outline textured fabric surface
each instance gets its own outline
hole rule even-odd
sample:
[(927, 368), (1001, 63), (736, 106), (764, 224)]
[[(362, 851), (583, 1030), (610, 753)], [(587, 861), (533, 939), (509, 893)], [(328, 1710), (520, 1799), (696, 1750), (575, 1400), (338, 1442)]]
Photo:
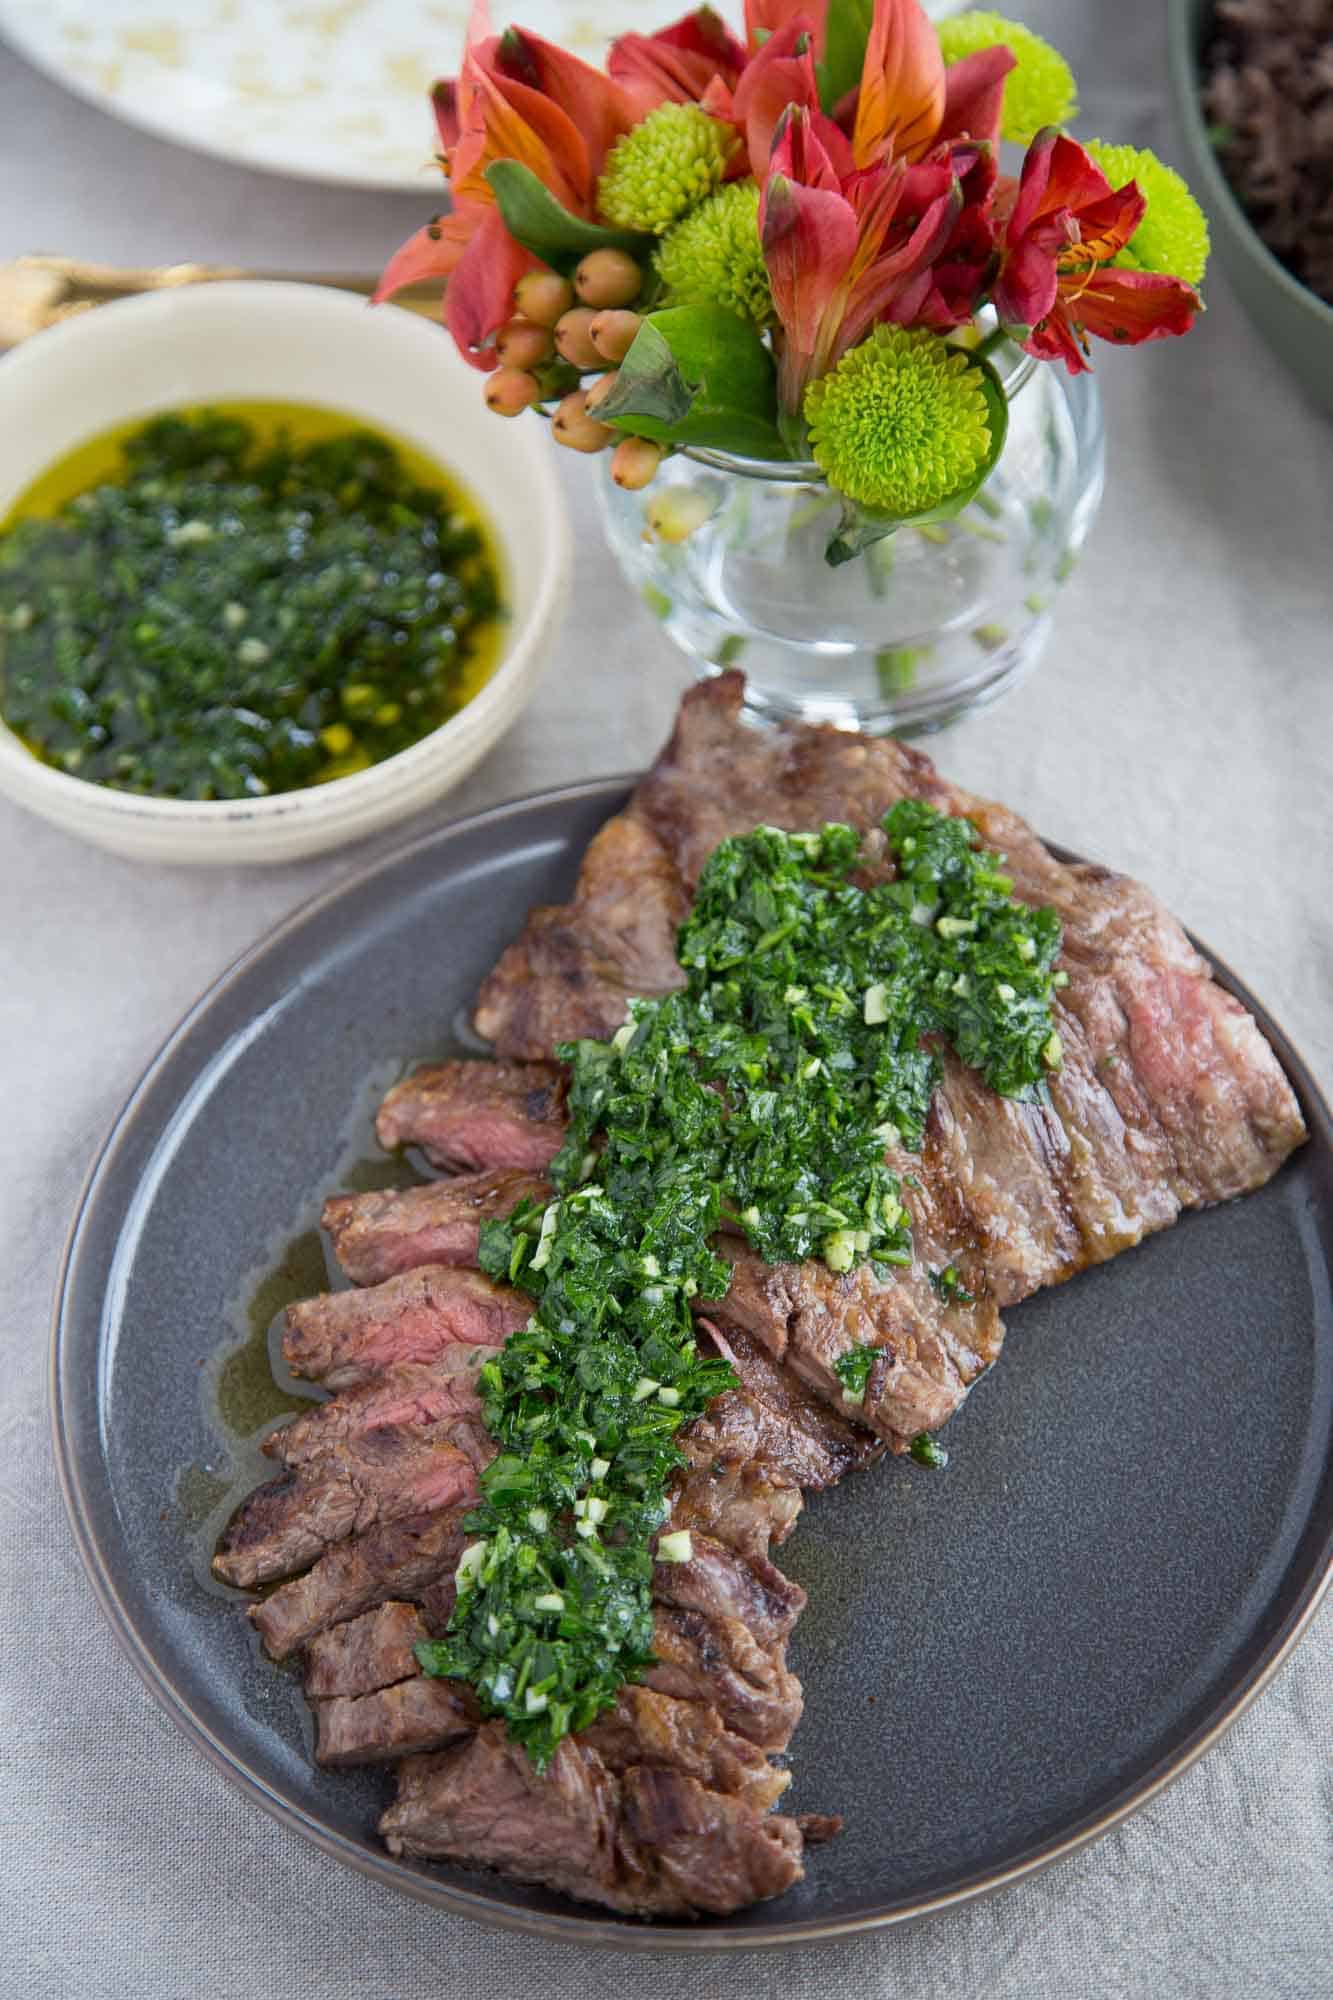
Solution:
[[(201, 875), (116, 862), (0, 805), (0, 1288), (0, 1838), (0, 1996), (375, 2000), (712, 1996), (760, 2000), (778, 1978), (817, 1999), (1066, 1997), (1301, 2000), (1333, 1991), (1333, 1615), (1326, 1613), (1259, 1703), (1200, 1765), (1125, 1828), (1034, 1881), (913, 1931), (773, 1956), (627, 1959), (556, 1949), (440, 1917), (340, 1870), (245, 1802), (181, 1740), (115, 1652), (75, 1558), (50, 1467), (44, 1389), (47, 1314), (60, 1245), (88, 1159), (143, 1065), (200, 988), (271, 922), (376, 850), (270, 873)], [(1218, 277), (1206, 322), (1192, 340), (1102, 362), (1112, 453), (1107, 501), (1039, 674), (1002, 708), (951, 731), (932, 746), (950, 776), (1017, 806), (1050, 836), (1144, 877), (1263, 995), (1326, 1082), (1333, 1074), (1333, 852), (1326, 802), (1333, 734), (1332, 433), (1277, 375)], [(369, 269), (418, 222), (426, 204), (253, 176), (156, 143), (84, 109), (0, 50), (0, 257), (39, 247), (128, 262), (195, 256), (271, 267)], [(573, 613), (534, 707), (447, 809), (459, 813), (548, 784), (640, 765), (659, 743), (686, 672), (610, 570), (596, 524), (590, 467), (565, 458), (581, 553)], [(1067, 48), (1096, 117), (1082, 129), (1170, 149), (1159, 7), (1145, 0), (1110, 8), (1050, 0), (1023, 12)]]

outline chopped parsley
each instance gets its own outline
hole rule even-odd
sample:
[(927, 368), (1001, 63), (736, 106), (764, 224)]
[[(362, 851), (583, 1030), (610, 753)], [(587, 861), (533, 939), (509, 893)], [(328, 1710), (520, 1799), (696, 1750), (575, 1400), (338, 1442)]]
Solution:
[[(675, 1435), (735, 1380), (729, 1365), (696, 1349), (691, 1302), (722, 1297), (731, 1273), (711, 1241), (724, 1222), (769, 1262), (820, 1257), (837, 1273), (867, 1262), (883, 1275), (911, 1262), (910, 1220), (885, 1150), (919, 1148), (945, 1039), (1001, 1093), (1035, 1096), (1052, 1061), (1051, 968), (1061, 941), (1056, 914), (1014, 902), (1011, 882), (967, 822), (905, 800), (883, 822), (897, 878), (874, 881), (881, 853), (845, 824), (799, 835), (768, 828), (723, 842), (709, 859), (677, 947), (686, 987), (661, 999), (631, 1001), (628, 1020), (610, 1041), (567, 1044), (558, 1052), (571, 1068), (569, 1135), (550, 1172), (557, 1197), (482, 1228), (481, 1267), (533, 1295), (534, 1316), (480, 1372), (484, 1420), (500, 1451), (483, 1475), (448, 1634), (416, 1649), (426, 1672), (466, 1679), (542, 1769), (565, 1733), (588, 1725), (652, 1661), (652, 1560), (689, 1560), (688, 1531), (657, 1537), (669, 1514), (668, 1484), (682, 1462)], [(863, 1398), (877, 1348), (858, 1344), (833, 1364), (848, 1396)], [(936, 1280), (958, 1303), (971, 1303), (951, 1265)], [(911, 1452), (923, 1464), (945, 1463), (932, 1439), (917, 1438)]]
[(204, 800), (258, 798), (353, 774), (413, 744), (463, 707), (493, 647), (501, 605), (494, 557), (480, 528), (443, 481), (426, 486), (388, 439), (348, 426), (338, 434), (303, 443), (223, 409), (155, 418), (123, 441), (119, 471), (70, 499), (52, 517), (24, 516), (0, 532), (0, 705), (6, 722), (36, 756), (63, 773), (137, 795)]
[(959, 1273), (952, 1263), (937, 1271), (930, 1271), (930, 1278), (932, 1285), (941, 1299), (948, 1303), (955, 1303), (966, 1306), (975, 1303), (974, 1295), (966, 1288)]
[(846, 1396), (853, 1401), (859, 1401), (864, 1398), (870, 1374), (878, 1349), (873, 1343), (858, 1343), (833, 1361), (834, 1372), (843, 1385)]

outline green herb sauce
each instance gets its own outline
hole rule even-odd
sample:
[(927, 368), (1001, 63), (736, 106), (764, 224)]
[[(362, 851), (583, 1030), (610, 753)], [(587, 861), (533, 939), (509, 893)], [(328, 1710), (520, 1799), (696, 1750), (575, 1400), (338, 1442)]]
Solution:
[[(980, 850), (970, 824), (908, 800), (884, 820), (898, 878), (866, 887), (851, 878), (871, 858), (850, 826), (797, 835), (768, 828), (723, 843), (708, 861), (677, 949), (688, 985), (664, 999), (631, 1002), (629, 1022), (608, 1042), (582, 1041), (559, 1050), (572, 1069), (570, 1134), (550, 1173), (559, 1198), (483, 1228), (481, 1265), (534, 1295), (535, 1316), (481, 1372), (485, 1421), (501, 1450), (485, 1474), (448, 1635), (417, 1648), (427, 1672), (467, 1679), (542, 1769), (565, 1732), (585, 1726), (651, 1663), (653, 1544), (669, 1513), (668, 1483), (682, 1461), (674, 1435), (735, 1379), (726, 1363), (702, 1356), (695, 1345), (691, 1301), (723, 1296), (730, 1270), (710, 1244), (723, 1219), (769, 1261), (821, 1256), (837, 1271), (865, 1261), (883, 1273), (911, 1261), (910, 1223), (884, 1149), (919, 1146), (940, 1060), (926, 1037), (943, 1037), (1001, 1093), (1034, 1097), (1060, 1056), (1049, 1007), (1061, 930), (1055, 913), (1016, 903), (998, 857)], [(836, 1365), (850, 1395), (863, 1396), (876, 1350), (859, 1346)], [(689, 1560), (689, 1534), (657, 1539), (656, 1560)], [(919, 1461), (944, 1462), (931, 1440), (920, 1441)]]
[(167, 416), (78, 453), (27, 494), (0, 536), (0, 713), (31, 751), (59, 770), (127, 792), (182, 799), (243, 799), (283, 792), (357, 772), (413, 744), (462, 708), (493, 667), (501, 597), (494, 551), (473, 508), (430, 462), (329, 412), (255, 404)]

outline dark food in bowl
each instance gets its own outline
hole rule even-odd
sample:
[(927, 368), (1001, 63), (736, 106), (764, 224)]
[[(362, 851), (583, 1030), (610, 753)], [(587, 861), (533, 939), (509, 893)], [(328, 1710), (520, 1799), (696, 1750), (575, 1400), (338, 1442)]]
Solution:
[(1218, 0), (1203, 57), (1203, 102), (1220, 163), (1232, 187), (1263, 241), (1299, 280), (1325, 301), (1333, 305), (1333, 0)]
[[(688, 693), (672, 740), (629, 804), (591, 842), (570, 904), (536, 910), (484, 985), (475, 1018), (496, 1059), (432, 1066), (389, 1093), (382, 1134), (472, 1171), (418, 1188), (334, 1197), (324, 1217), (354, 1289), (291, 1307), (282, 1348), (291, 1369), (341, 1392), (265, 1440), (284, 1473), (244, 1503), (223, 1540), (221, 1574), (252, 1567), (277, 1584), (250, 1615), (274, 1658), (302, 1651), (322, 1762), (403, 1762), (380, 1830), (393, 1853), (493, 1867), (581, 1899), (644, 1915), (719, 1914), (780, 1893), (802, 1877), (806, 1848), (836, 1829), (827, 1817), (771, 1813), (788, 1780), (780, 1756), (801, 1716), (801, 1690), (784, 1657), (804, 1596), (769, 1560), (795, 1526), (804, 1498), (943, 1421), (1000, 1352), (1003, 1308), (1129, 1248), (1182, 1213), (1262, 1186), (1305, 1134), (1293, 1093), (1252, 1018), (1216, 984), (1179, 927), (1144, 888), (1101, 867), (1060, 864), (1014, 814), (947, 785), (924, 755), (901, 744), (797, 725), (761, 735), (740, 723), (743, 678), (731, 672)], [(690, 1537), (688, 1558), (654, 1565), (651, 1667), (591, 1725), (563, 1738), (542, 1774), (497, 1719), (482, 1720), (465, 1685), (415, 1670), (452, 1617), (473, 1470), (495, 1450), (481, 1425), (478, 1374), (525, 1311), (520, 1293), (472, 1273), (481, 1225), (537, 1193), (532, 1176), (565, 1113), (551, 1066), (563, 1041), (614, 1034), (630, 999), (678, 989), (677, 929), (718, 843), (762, 825), (811, 830), (838, 818), (868, 829), (900, 798), (966, 817), (998, 851), (1021, 901), (1058, 910), (1068, 982), (1053, 995), (1063, 1059), (1036, 1100), (1002, 1098), (948, 1051), (919, 1154), (892, 1151), (911, 1213), (911, 1263), (885, 1274), (815, 1261), (766, 1265), (735, 1235), (718, 1239), (732, 1276), (725, 1298), (697, 1310), (700, 1345), (730, 1363), (737, 1382), (677, 1435), (684, 1459), (671, 1485), (670, 1531)], [(840, 1363), (870, 1346), (872, 1363), (851, 1396)], [(422, 1482), (439, 1475), (441, 1499), (420, 1504)]]
[(21, 499), (0, 536), (0, 714), (33, 754), (63, 773), (128, 792), (175, 799), (254, 799), (352, 775), (418, 742), (462, 708), (493, 666), (501, 595), (494, 553), (475, 511), (445, 476), (415, 453), (332, 412), (250, 404), (160, 417), (120, 438), (95, 442), (53, 469)]

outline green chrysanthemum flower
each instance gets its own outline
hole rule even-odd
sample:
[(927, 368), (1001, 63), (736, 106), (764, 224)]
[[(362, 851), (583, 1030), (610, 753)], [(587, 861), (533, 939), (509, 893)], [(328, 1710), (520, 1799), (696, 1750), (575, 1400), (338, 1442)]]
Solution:
[(827, 376), (810, 384), (803, 401), (813, 454), (832, 486), (860, 504), (904, 517), (920, 514), (949, 499), (975, 478), (988, 457), (991, 439), (989, 413), (979, 371), (962, 352), (929, 331), (879, 326)]
[(1197, 288), (1203, 279), (1210, 248), (1209, 232), (1204, 214), (1181, 175), (1158, 159), (1150, 150), (1092, 140), (1085, 147), (1115, 190), (1134, 180), (1147, 203), (1146, 213), (1128, 246), (1114, 261), (1120, 267), (1172, 275)]
[(598, 204), (602, 214), (614, 226), (661, 235), (719, 186), (737, 142), (734, 133), (693, 104), (668, 103), (658, 107), (618, 142), (609, 157), (598, 187)]
[(992, 11), (969, 11), (937, 23), (939, 40), (946, 65), (996, 45), (1008, 46), (1017, 63), (1004, 82), (1002, 137), (1026, 145), (1040, 129), (1049, 125), (1066, 126), (1077, 113), (1076, 81), (1065, 59), (1049, 44), (1026, 27)]
[(656, 252), (655, 265), (672, 304), (719, 303), (762, 329), (774, 315), (771, 288), (761, 246), (758, 222), (759, 188), (753, 179), (724, 185), (680, 221), (665, 235)]

